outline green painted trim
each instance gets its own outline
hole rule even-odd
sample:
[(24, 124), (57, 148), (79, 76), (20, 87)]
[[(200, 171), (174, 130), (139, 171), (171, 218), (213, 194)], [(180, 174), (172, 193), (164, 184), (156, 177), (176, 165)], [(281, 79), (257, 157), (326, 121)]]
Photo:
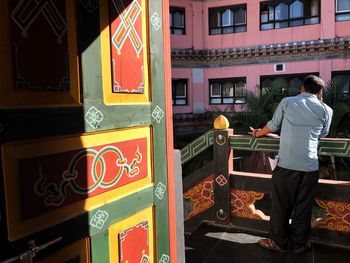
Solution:
[[(138, 126), (151, 126), (151, 105), (129, 105), (107, 106), (103, 104), (90, 103), (84, 105), (84, 123), (86, 132), (100, 131), (111, 130), (121, 128), (126, 128)], [(96, 121), (90, 121), (93, 120), (89, 118), (94, 114)]]
[(259, 151), (261, 151), (278, 152), (279, 146), (279, 139), (271, 138), (267, 137), (257, 138), (250, 136), (245, 136), (238, 135), (230, 137), (230, 148), (237, 150)]
[(152, 89), (152, 102), (151, 111), (153, 131), (154, 155), (154, 171), (155, 189), (154, 193), (155, 215), (155, 223), (156, 247), (155, 260), (164, 263), (170, 262), (170, 248), (169, 225), (168, 189), (167, 170), (166, 128), (165, 104), (164, 53), (163, 36), (162, 1), (147, 1), (149, 5), (149, 12), (148, 16), (149, 20), (150, 52), (150, 66)]
[(109, 239), (108, 230), (104, 232), (99, 234), (91, 238), (91, 251), (94, 253), (91, 253), (91, 262), (110, 262), (109, 245)]
[(213, 143), (214, 130), (210, 130), (201, 136), (196, 139), (192, 142), (181, 149), (181, 163), (183, 164), (190, 160), (211, 146)]
[[(257, 151), (261, 151), (278, 152), (279, 146), (279, 139), (266, 137), (259, 138), (255, 138), (251, 136), (239, 135), (234, 136), (230, 137), (230, 148), (237, 150)], [(318, 155), (331, 156), (346, 157), (350, 157), (350, 139), (327, 138), (320, 140), (319, 144)]]
[[(153, 205), (153, 195), (154, 187), (150, 187), (146, 189), (135, 193), (134, 193), (114, 202), (108, 203), (95, 209), (88, 212), (89, 233), (90, 237), (108, 230), (110, 226), (121, 220), (130, 216), (144, 209)], [(106, 216), (106, 221), (98, 223), (96, 216)]]
[(340, 157), (350, 157), (350, 139), (344, 139), (330, 140), (324, 139), (320, 141), (318, 153), (321, 155), (331, 156), (332, 155)]

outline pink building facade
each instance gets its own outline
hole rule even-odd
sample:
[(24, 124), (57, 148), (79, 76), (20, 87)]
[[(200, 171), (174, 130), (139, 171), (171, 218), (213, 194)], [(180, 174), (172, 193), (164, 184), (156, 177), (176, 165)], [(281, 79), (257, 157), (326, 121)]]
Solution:
[(245, 97), (248, 89), (255, 92), (265, 92), (269, 86), (274, 85), (281, 88), (281, 97), (296, 94), (302, 80), (307, 74), (316, 74), (327, 82), (337, 77), (344, 79), (344, 94), (349, 95), (350, 71), (350, 0), (295, 0), (273, 1), (243, 0), (194, 1), (188, 0), (171, 0), (170, 3), (173, 94), (173, 114), (194, 113), (202, 113), (208, 111), (231, 110), (241, 111), (245, 109)]

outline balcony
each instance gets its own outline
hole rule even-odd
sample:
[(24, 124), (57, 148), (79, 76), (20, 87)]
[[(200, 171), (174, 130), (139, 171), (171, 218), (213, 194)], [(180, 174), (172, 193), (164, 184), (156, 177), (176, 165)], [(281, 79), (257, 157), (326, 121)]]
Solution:
[[(350, 139), (330, 138), (322, 139), (319, 144), (318, 155), (330, 159), (331, 178), (319, 180), (315, 203), (313, 208), (311, 241), (314, 247), (299, 258), (293, 259), (293, 255), (284, 255), (287, 261), (273, 261), (279, 253), (262, 250), (256, 243), (259, 238), (268, 236), (270, 204), (271, 206), (271, 171), (266, 156), (277, 153), (280, 139), (267, 137), (257, 138), (247, 135), (234, 135), (231, 129), (213, 129), (201, 136), (181, 150), (181, 161), (183, 165), (205, 151), (213, 149), (213, 160), (207, 163), (201, 168), (191, 174), (185, 176), (183, 183), (183, 196), (184, 204), (185, 230), (189, 235), (186, 242), (187, 262), (302, 262), (323, 262), (327, 259), (333, 262), (346, 262), (346, 257), (350, 256), (350, 171), (346, 170), (348, 180), (338, 180), (339, 171), (336, 167), (341, 159), (350, 157)], [(248, 151), (260, 155), (260, 159), (255, 159), (247, 171), (242, 168), (241, 161)], [(263, 172), (255, 171), (258, 166), (263, 167)], [(333, 261), (334, 255), (339, 255), (339, 261)]]

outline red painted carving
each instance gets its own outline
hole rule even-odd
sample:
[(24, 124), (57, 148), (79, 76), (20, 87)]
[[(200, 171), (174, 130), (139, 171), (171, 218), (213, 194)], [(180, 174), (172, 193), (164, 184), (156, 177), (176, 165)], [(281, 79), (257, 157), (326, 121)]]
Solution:
[(113, 92), (118, 93), (144, 93), (144, 56), (143, 52), (145, 47), (143, 41), (142, 22), (142, 9), (141, 0), (110, 0), (110, 28), (112, 60), (111, 62), (113, 77)]
[(119, 236), (120, 251), (119, 256), (120, 257), (119, 262), (122, 263), (129, 263), (133, 262), (148, 263), (149, 261), (149, 231), (148, 222), (143, 222), (127, 230), (120, 233)]
[(68, 53), (67, 35), (66, 12), (65, 1), (57, 0), (47, 1), (25, 0), (8, 0), (11, 20), (10, 27), (11, 41), (13, 44), (13, 62), (15, 73), (15, 83), (17, 89), (30, 90), (66, 91), (69, 90)]
[(345, 232), (350, 233), (350, 203), (333, 201), (329, 200), (321, 200), (317, 199), (316, 202), (319, 206), (325, 209), (327, 213), (327, 217), (318, 219), (312, 223), (313, 227), (327, 229), (333, 231)]
[(262, 211), (255, 209), (255, 208), (254, 204), (256, 200), (260, 200), (264, 197), (264, 193), (257, 192), (251, 191), (247, 191), (235, 189), (231, 189), (231, 215), (233, 216), (253, 219), (268, 220), (268, 218)]
[(212, 175), (202, 181), (198, 184), (184, 193), (183, 197), (184, 197), (185, 201), (188, 200), (192, 201), (193, 205), (191, 210), (188, 214), (186, 219), (188, 219), (197, 215), (201, 213), (214, 205), (214, 191), (213, 187), (214, 181), (214, 176)]
[(97, 146), (86, 149), (82, 149), (54, 154), (23, 159), (19, 161), (19, 173), (22, 186), (22, 191), (23, 217), (28, 218), (36, 216), (48, 211), (56, 207), (63, 207), (81, 200), (98, 195), (119, 187), (147, 177), (147, 137), (137, 139)]

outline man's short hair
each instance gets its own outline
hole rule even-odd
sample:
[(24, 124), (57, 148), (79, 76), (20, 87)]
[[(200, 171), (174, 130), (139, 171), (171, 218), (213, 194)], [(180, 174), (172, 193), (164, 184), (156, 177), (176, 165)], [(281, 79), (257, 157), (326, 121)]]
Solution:
[(310, 76), (305, 77), (303, 85), (305, 91), (313, 94), (317, 94), (318, 93), (325, 88), (325, 84), (323, 80), (322, 79), (318, 77), (313, 75), (308, 75)]

